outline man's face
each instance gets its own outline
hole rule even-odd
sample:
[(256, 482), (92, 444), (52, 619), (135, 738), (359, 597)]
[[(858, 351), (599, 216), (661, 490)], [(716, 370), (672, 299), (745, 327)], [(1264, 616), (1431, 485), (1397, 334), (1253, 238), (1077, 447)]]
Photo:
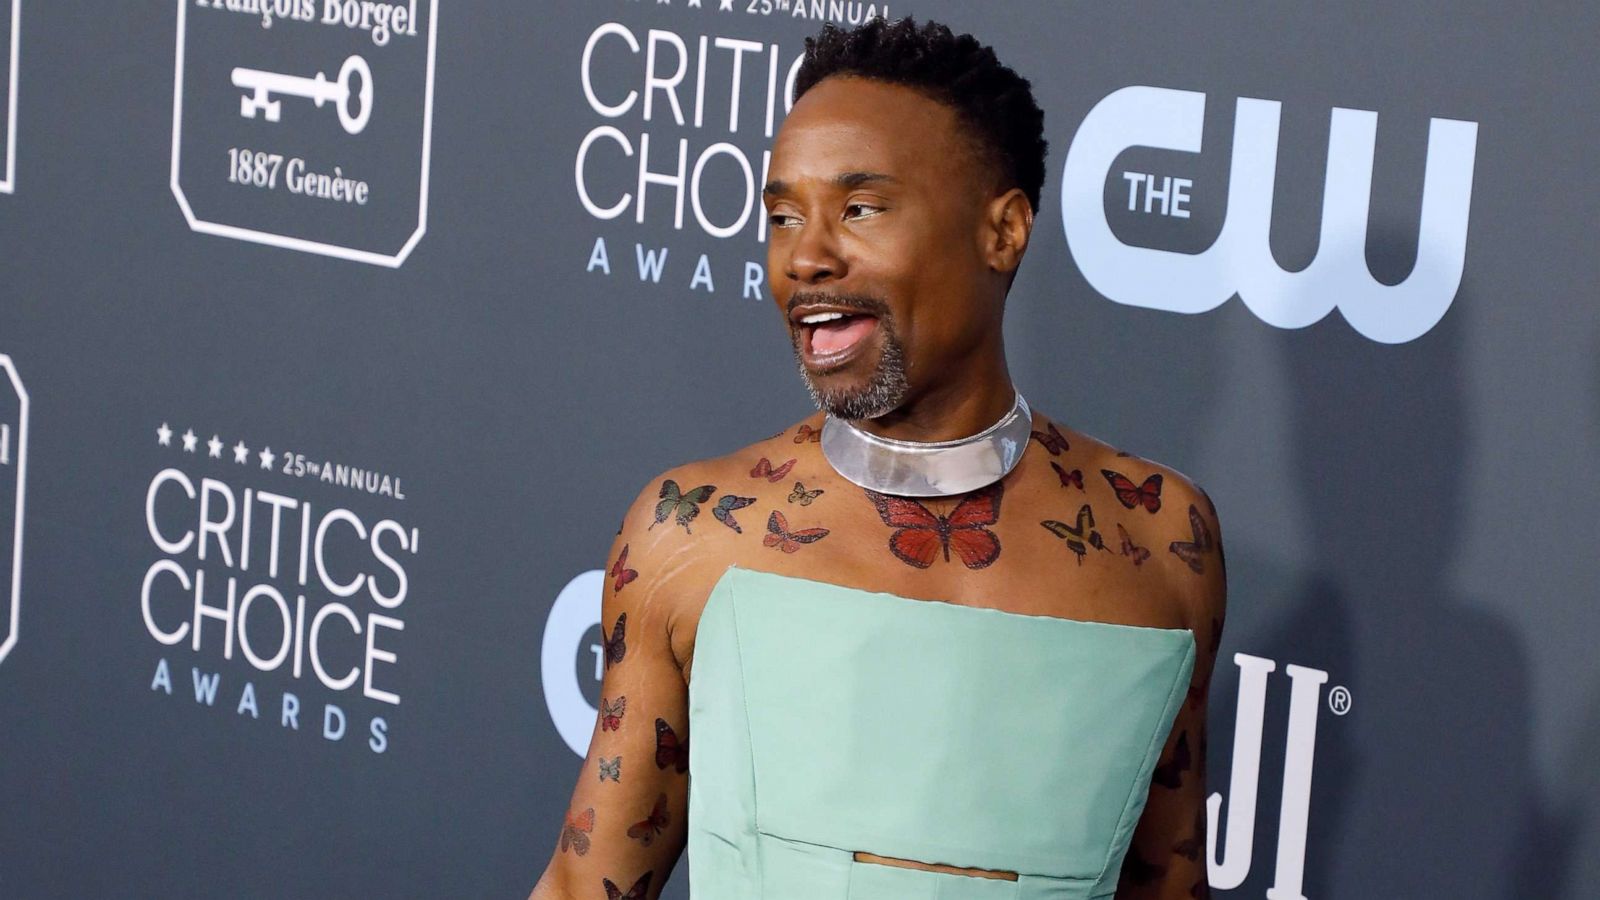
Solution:
[[(985, 349), (999, 345), (1001, 291), (984, 257), (983, 220), (993, 184), (976, 156), (971, 138), (952, 109), (908, 87), (854, 77), (830, 77), (815, 85), (795, 105), (775, 139), (764, 200), (769, 217), (768, 281), (789, 329), (802, 375), (820, 408), (845, 419), (874, 418), (893, 411), (909, 399), (961, 379)], [(829, 314), (828, 321), (802, 321)]]

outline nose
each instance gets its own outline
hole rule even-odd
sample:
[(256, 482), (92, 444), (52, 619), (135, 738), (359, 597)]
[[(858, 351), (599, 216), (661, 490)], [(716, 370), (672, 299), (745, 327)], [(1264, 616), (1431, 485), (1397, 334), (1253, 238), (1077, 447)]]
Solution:
[(789, 280), (808, 285), (817, 284), (827, 280), (841, 278), (845, 273), (846, 265), (838, 247), (837, 236), (831, 224), (823, 217), (815, 217), (798, 228), (792, 240), (785, 273)]

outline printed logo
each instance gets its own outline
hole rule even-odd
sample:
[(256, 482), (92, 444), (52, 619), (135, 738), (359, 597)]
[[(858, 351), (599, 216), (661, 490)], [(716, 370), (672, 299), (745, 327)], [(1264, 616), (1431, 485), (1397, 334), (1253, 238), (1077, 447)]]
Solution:
[(4, 596), (9, 598), (0, 617), (0, 662), (4, 661), (18, 641), (21, 592), (23, 529), (25, 513), (25, 496), (29, 401), (28, 395), (10, 357), (0, 353), (0, 368), (5, 374), (5, 383), (0, 388), (0, 575), (6, 575)]
[[(1063, 171), (1062, 217), (1069, 248), (1084, 277), (1099, 293), (1120, 304), (1185, 313), (1205, 313), (1236, 295), (1263, 321), (1280, 328), (1304, 328), (1337, 308), (1356, 331), (1380, 343), (1404, 343), (1425, 334), (1445, 315), (1462, 281), (1478, 129), (1475, 122), (1433, 118), (1430, 123), (1416, 261), (1411, 273), (1400, 285), (1383, 285), (1370, 274), (1365, 253), (1377, 119), (1376, 111), (1332, 109), (1319, 248), (1315, 259), (1301, 272), (1285, 272), (1272, 256), (1269, 237), (1278, 151), (1280, 102), (1246, 98), (1237, 101), (1225, 221), (1212, 247), (1195, 254), (1125, 244), (1113, 232), (1106, 214), (1105, 187), (1116, 159), (1127, 149), (1142, 147), (1199, 154), (1206, 99), (1204, 93), (1134, 85), (1105, 96), (1086, 116), (1069, 148)], [(1188, 181), (1125, 171), (1130, 208), (1187, 218)]]
[(192, 692), (196, 704), (339, 742), (349, 732), (376, 754), (386, 752), (391, 740), (391, 718), (400, 702), (403, 615), (412, 585), (407, 565), (419, 552), (420, 531), (391, 510), (407, 498), (399, 476), (236, 438), (234, 442), (188, 427), (180, 434), (165, 421), (154, 429), (156, 469), (146, 488), (143, 519), (156, 554), (137, 588), (140, 619), (158, 649), (151, 665), (150, 690), (176, 698)]
[(391, 267), (400, 266), (426, 231), (431, 137), (437, 0), (178, 0), (171, 188), (191, 228), (199, 232)]
[(0, 77), (3, 81), (3, 95), (6, 99), (3, 119), (0, 119), (0, 147), (4, 157), (0, 159), (0, 192), (13, 193), (15, 184), (16, 128), (18, 81), (18, 67), (20, 36), (20, 0), (11, 0), (8, 17), (3, 14), (4, 7), (0, 7), (0, 47), (4, 52), (3, 64), (0, 64)]
[[(1252, 860), (1268, 677), (1276, 668), (1275, 661), (1237, 652), (1233, 658), (1240, 672), (1225, 841), (1228, 856), (1220, 858), (1217, 851), (1223, 795), (1215, 792), (1207, 798), (1207, 839), (1209, 886), (1223, 891), (1239, 887), (1248, 876)], [(1274, 884), (1266, 891), (1267, 900), (1305, 900), (1303, 885), (1314, 753), (1322, 685), (1330, 679), (1326, 671), (1290, 664), (1284, 668), (1291, 681), (1291, 689)], [(1350, 691), (1339, 685), (1329, 695), (1344, 698), (1334, 708), (1349, 711)]]
[(605, 573), (597, 569), (578, 574), (560, 591), (548, 615), (541, 646), (541, 682), (548, 710), (560, 737), (580, 757), (586, 756), (598, 711), (590, 697), (597, 694), (603, 671), (603, 648), (598, 638)]

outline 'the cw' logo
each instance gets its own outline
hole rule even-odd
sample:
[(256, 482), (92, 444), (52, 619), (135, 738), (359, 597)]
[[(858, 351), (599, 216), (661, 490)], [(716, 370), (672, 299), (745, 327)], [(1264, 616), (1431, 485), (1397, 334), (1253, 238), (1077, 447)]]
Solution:
[[(1285, 272), (1272, 257), (1269, 240), (1279, 129), (1279, 101), (1238, 98), (1225, 222), (1215, 243), (1203, 253), (1193, 254), (1125, 245), (1113, 233), (1104, 213), (1103, 189), (1114, 160), (1128, 148), (1142, 147), (1200, 153), (1206, 94), (1151, 86), (1129, 86), (1104, 97), (1085, 117), (1069, 149), (1062, 174), (1062, 217), (1069, 248), (1087, 281), (1107, 298), (1123, 304), (1186, 313), (1206, 312), (1236, 295), (1261, 319), (1280, 328), (1300, 328), (1318, 321), (1337, 306), (1357, 332), (1382, 343), (1404, 343), (1424, 334), (1442, 318), (1455, 296), (1462, 277), (1475, 158), (1477, 122), (1431, 118), (1415, 268), (1404, 282), (1390, 287), (1375, 280), (1366, 266), (1365, 251), (1377, 113), (1336, 107), (1332, 111), (1319, 248), (1315, 260), (1301, 272)], [(1169, 180), (1161, 194), (1165, 213), (1187, 216), (1172, 200), (1187, 200)]]
[[(1217, 857), (1217, 841), (1223, 795), (1214, 792), (1207, 798), (1207, 836), (1208, 880), (1212, 887), (1224, 890), (1236, 888), (1246, 879), (1251, 866), (1268, 676), (1276, 667), (1275, 661), (1237, 652), (1233, 658), (1240, 671), (1226, 839), (1227, 859)], [(1329, 679), (1326, 671), (1290, 664), (1284, 669), (1292, 682), (1274, 883), (1265, 893), (1267, 900), (1305, 900), (1303, 881), (1312, 772), (1321, 687)], [(1348, 691), (1338, 686), (1332, 691), (1345, 699), (1334, 711), (1348, 710)]]

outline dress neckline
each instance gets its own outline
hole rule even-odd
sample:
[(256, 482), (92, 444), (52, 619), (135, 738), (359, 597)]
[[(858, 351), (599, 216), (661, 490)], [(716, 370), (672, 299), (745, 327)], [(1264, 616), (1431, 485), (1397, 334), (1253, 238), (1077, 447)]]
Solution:
[(893, 602), (918, 605), (919, 607), (958, 610), (955, 615), (982, 615), (998, 616), (1038, 623), (1041, 627), (1100, 628), (1127, 630), (1144, 633), (1171, 633), (1192, 636), (1192, 629), (1137, 625), (1048, 615), (1015, 612), (991, 607), (972, 606), (945, 600), (933, 600), (908, 597), (890, 592), (843, 585), (832, 582), (729, 564), (712, 589), (713, 596), (724, 580), (737, 571), (742, 576), (753, 576), (800, 583), (834, 591), (858, 594)]

